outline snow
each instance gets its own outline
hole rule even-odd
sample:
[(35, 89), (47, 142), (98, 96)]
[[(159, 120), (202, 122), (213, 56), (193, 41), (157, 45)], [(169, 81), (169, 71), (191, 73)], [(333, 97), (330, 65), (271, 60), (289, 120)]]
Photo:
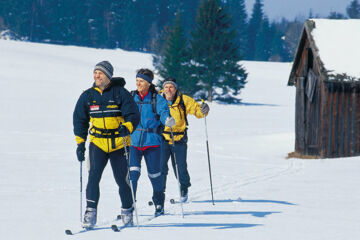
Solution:
[[(137, 205), (141, 224), (140, 228), (127, 228), (118, 233), (112, 232), (109, 228), (70, 236), (64, 235), (64, 230), (69, 228), (75, 230), (79, 228), (79, 164), (76, 158), (74, 137), (72, 131), (72, 113), (77, 99), (83, 90), (92, 85), (92, 69), (97, 62), (107, 59), (115, 65), (115, 75), (126, 77), (128, 90), (135, 89), (135, 70), (141, 67), (152, 67), (150, 55), (119, 50), (105, 50), (0, 40), (0, 81), (2, 88), (0, 99), (1, 118), (0, 151), (0, 239), (88, 239), (190, 239), (252, 239), (283, 240), (295, 239), (318, 240), (360, 239), (359, 223), (360, 179), (360, 157), (316, 160), (286, 159), (287, 153), (294, 151), (294, 123), (295, 89), (286, 85), (291, 63), (242, 62), (249, 74), (248, 83), (241, 93), (244, 104), (235, 106), (210, 103), (211, 110), (207, 119), (214, 191), (215, 205), (211, 205), (211, 198), (205, 140), (204, 121), (190, 116), (188, 162), (192, 185), (189, 191), (189, 203), (184, 205), (185, 218), (181, 218), (180, 205), (169, 205), (169, 198), (176, 198), (178, 194), (177, 186), (173, 173), (169, 174), (165, 210), (168, 214), (148, 222), (144, 220), (153, 214), (154, 209), (146, 204), (151, 198), (152, 189), (144, 169), (139, 184)], [(101, 195), (98, 211), (98, 222), (106, 222), (116, 217), (121, 207), (110, 166), (106, 166), (101, 183)], [(84, 186), (87, 181), (87, 172), (84, 166)]]
[(360, 57), (360, 50), (359, 46), (360, 38), (360, 19), (339, 20), (319, 19), (310, 19), (315, 22), (315, 27), (312, 33), (315, 43), (319, 50), (320, 57), (323, 62), (326, 69), (330, 71), (334, 75), (341, 74), (339, 75), (345, 74), (354, 78), (360, 79), (360, 69), (358, 65), (358, 60)]

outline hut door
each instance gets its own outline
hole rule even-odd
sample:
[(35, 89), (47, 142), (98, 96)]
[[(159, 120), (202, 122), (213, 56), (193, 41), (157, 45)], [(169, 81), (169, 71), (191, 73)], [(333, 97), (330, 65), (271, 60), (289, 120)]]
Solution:
[(310, 155), (318, 155), (319, 151), (318, 146), (318, 138), (319, 126), (320, 120), (319, 122), (320, 103), (318, 91), (316, 91), (317, 83), (317, 77), (313, 70), (313, 60), (314, 62), (313, 54), (311, 48), (308, 48), (307, 63), (306, 69), (307, 69), (306, 73), (306, 77), (304, 83), (304, 117), (305, 139), (304, 137), (305, 145), (305, 154)]
[(317, 155), (319, 150), (318, 149), (318, 140), (319, 126), (320, 120), (319, 122), (320, 107), (319, 100), (318, 91), (316, 91), (317, 81), (317, 77), (311, 68), (309, 68), (307, 76), (305, 82), (305, 94), (304, 101), (305, 99), (304, 105), (305, 113), (305, 138), (306, 154), (311, 155)]

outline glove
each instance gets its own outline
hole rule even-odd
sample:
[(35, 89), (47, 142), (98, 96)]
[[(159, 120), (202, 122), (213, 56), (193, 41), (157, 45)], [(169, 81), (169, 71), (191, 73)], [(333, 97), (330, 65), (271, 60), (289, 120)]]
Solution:
[(83, 142), (77, 145), (77, 147), (76, 152), (78, 160), (79, 161), (81, 162), (85, 160), (85, 142)]
[(130, 133), (127, 127), (121, 124), (120, 124), (118, 129), (119, 135), (120, 137), (124, 137), (130, 135)]
[(201, 113), (205, 115), (209, 112), (210, 109), (208, 104), (204, 102), (203, 104), (202, 102), (201, 109)]
[(174, 126), (175, 126), (175, 119), (173, 117), (169, 116), (165, 121), (165, 126), (170, 127), (170, 128)]

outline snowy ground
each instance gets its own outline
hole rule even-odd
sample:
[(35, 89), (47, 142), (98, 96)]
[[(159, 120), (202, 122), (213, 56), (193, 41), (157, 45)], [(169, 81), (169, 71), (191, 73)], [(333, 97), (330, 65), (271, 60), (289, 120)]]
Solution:
[[(147, 239), (214, 239), (319, 240), (360, 239), (360, 209), (358, 205), (360, 198), (360, 157), (349, 158), (314, 160), (284, 159), (294, 148), (294, 98), (295, 88), (286, 86), (291, 64), (284, 63), (243, 62), (249, 75), (247, 84), (241, 95), (244, 104), (239, 106), (212, 104), (208, 122), (208, 127), (215, 200), (215, 207), (211, 203), (205, 137), (204, 121), (190, 117), (188, 162), (192, 183), (189, 194), (190, 202), (184, 205), (185, 218), (181, 218), (181, 206), (168, 204), (168, 198), (177, 197), (177, 186), (173, 173), (169, 177), (166, 205), (166, 215), (145, 223), (154, 210), (146, 204), (151, 197), (151, 186), (144, 170), (141, 177), (138, 192), (138, 209), (141, 227), (124, 229), (121, 233), (115, 233), (107, 228), (72, 236), (66, 236), (63, 231), (68, 228), (75, 229), (79, 228), (79, 164), (76, 159), (74, 137), (72, 131), (72, 114), (75, 103), (81, 92), (92, 84), (92, 71), (94, 64), (107, 58), (115, 67), (115, 75), (126, 77), (128, 89), (135, 89), (135, 70), (141, 67), (152, 67), (150, 55), (114, 50), (101, 50), (0, 40), (0, 81), (2, 88), (0, 99), (1, 118), (0, 147), (0, 239)], [(105, 222), (114, 218), (120, 211), (120, 202), (109, 165), (102, 176), (98, 222)], [(87, 181), (84, 166), (84, 186)]]

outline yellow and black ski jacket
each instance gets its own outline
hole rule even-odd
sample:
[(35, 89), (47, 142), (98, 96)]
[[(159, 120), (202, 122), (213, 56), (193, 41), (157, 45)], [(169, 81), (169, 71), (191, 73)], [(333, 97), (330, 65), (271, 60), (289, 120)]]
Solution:
[[(201, 105), (189, 96), (182, 94), (178, 91), (175, 96), (175, 100), (170, 103), (168, 100), (168, 104), (170, 111), (170, 115), (174, 118), (176, 123), (174, 127), (172, 128), (174, 136), (174, 140), (175, 142), (179, 141), (183, 138), (186, 133), (187, 129), (187, 115), (189, 114), (193, 115), (197, 118), (202, 118), (205, 116), (201, 112)], [(165, 140), (172, 144), (171, 136), (170, 127), (165, 126), (163, 133)], [(165, 98), (164, 93), (163, 96)]]
[[(90, 134), (90, 141), (105, 152), (109, 153), (115, 151), (124, 147), (123, 138), (119, 136), (118, 128), (121, 124), (127, 127), (130, 134), (136, 129), (140, 119), (138, 108), (131, 94), (124, 88), (125, 82), (124, 78), (112, 78), (108, 87), (102, 91), (98, 87), (94, 86), (83, 92), (77, 102), (73, 115), (73, 120), (74, 132), (77, 144), (86, 141), (88, 133)], [(130, 135), (125, 138), (127, 147), (130, 145)]]

